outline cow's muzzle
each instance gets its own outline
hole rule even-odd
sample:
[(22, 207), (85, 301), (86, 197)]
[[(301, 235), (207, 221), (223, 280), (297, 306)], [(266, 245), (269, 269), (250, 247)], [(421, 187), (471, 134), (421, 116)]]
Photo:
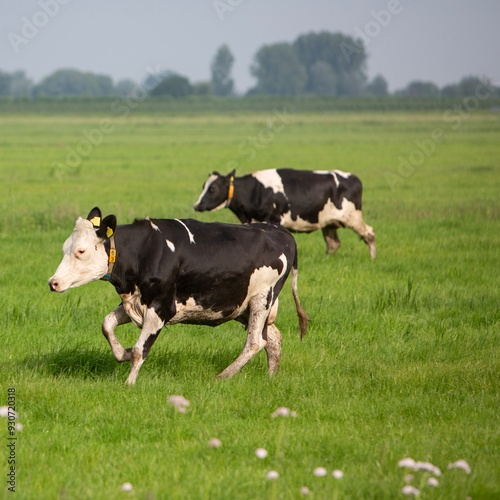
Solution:
[(58, 281), (53, 278), (51, 278), (48, 280), (48, 284), (51, 291), (55, 292), (59, 292), (60, 290)]

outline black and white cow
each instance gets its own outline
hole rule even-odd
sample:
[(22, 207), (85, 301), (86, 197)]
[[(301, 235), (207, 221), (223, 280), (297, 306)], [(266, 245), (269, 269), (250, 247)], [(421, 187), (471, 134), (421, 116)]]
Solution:
[[(114, 214), (102, 219), (100, 210), (96, 206), (85, 219), (79, 218), (71, 235), (63, 245), (63, 260), (48, 283), (52, 291), (61, 292), (101, 279), (110, 281), (122, 299), (121, 304), (104, 319), (102, 330), (118, 362), (131, 361), (131, 370), (126, 383), (134, 384), (140, 368), (163, 326), (179, 323), (198, 324), (215, 326), (234, 319), (244, 324), (248, 330), (246, 342), (242, 354), (218, 376), (223, 378), (233, 376), (262, 349), (266, 349), (270, 374), (278, 369), (281, 353), (281, 333), (274, 324), (278, 308), (278, 296), (290, 272), (292, 277), (292, 289), (300, 324), (301, 336), (305, 336), (308, 318), (299, 301), (297, 290), (297, 254), (295, 241), (289, 232), (278, 226), (265, 224), (254, 224), (246, 226), (217, 223), (205, 223), (191, 219), (181, 220), (143, 219), (132, 224), (118, 226)], [(142, 330), (133, 348), (124, 349), (114, 334), (116, 326), (132, 322)]]
[(243, 224), (256, 221), (280, 224), (292, 232), (311, 232), (321, 228), (327, 247), (327, 253), (334, 254), (341, 244), (336, 231), (341, 227), (351, 228), (367, 243), (372, 260), (376, 257), (375, 232), (373, 228), (364, 223), (362, 216), (362, 184), (357, 176), (337, 170), (327, 171), (302, 171), (290, 169), (270, 169), (255, 172), (241, 177), (235, 177), (233, 172), (226, 176), (213, 172), (205, 183), (201, 194), (194, 206), (196, 211), (214, 210), (227, 207), (231, 209)]

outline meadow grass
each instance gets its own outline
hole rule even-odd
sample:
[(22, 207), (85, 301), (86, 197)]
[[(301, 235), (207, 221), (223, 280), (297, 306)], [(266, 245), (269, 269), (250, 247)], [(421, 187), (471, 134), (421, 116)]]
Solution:
[[(427, 473), (415, 472), (412, 484), (421, 489), (421, 498), (488, 499), (500, 496), (499, 332), (500, 156), (500, 116), (484, 112), (471, 113), (454, 130), (441, 113), (355, 113), (305, 114), (289, 111), (285, 125), (271, 134), (266, 127), (274, 113), (161, 117), (135, 115), (122, 120), (112, 116), (0, 116), (1, 254), (0, 334), (4, 360), (0, 366), (1, 406), (7, 404), (7, 388), (14, 388), (21, 430), (16, 433), (16, 497), (26, 499), (301, 499), (300, 487), (308, 486), (311, 498), (401, 498), (407, 471), (398, 467), (398, 460), (408, 456), (440, 466), (439, 487), (426, 486)], [(215, 328), (179, 325), (164, 329), (141, 370), (136, 387), (124, 387), (130, 365), (116, 363), (100, 330), (102, 320), (120, 301), (111, 285), (99, 281), (60, 295), (49, 293), (47, 283), (60, 261), (62, 244), (72, 231), (76, 219), (98, 204), (104, 214), (115, 213), (122, 224), (139, 217), (198, 218), (207, 221), (237, 222), (231, 211), (196, 214), (192, 208), (210, 171), (226, 173), (235, 166), (239, 175), (263, 168), (339, 169), (356, 173), (364, 183), (364, 220), (376, 229), (378, 258), (371, 263), (367, 247), (349, 229), (338, 232), (343, 245), (334, 257), (326, 257), (321, 232), (296, 235), (299, 251), (299, 294), (311, 320), (307, 336), (301, 341), (289, 284), (281, 294), (277, 324), (284, 336), (280, 372), (270, 380), (263, 352), (230, 381), (214, 379), (241, 352), (246, 332), (235, 322)], [(110, 120), (113, 128), (76, 166), (64, 167), (69, 146), (75, 151), (103, 120)], [(437, 127), (443, 130), (443, 138), (409, 170), (399, 167)], [(127, 324), (116, 331), (124, 346), (133, 345), (140, 331)], [(172, 394), (181, 394), (192, 403), (184, 415), (166, 402)], [(297, 412), (297, 418), (270, 418), (280, 405)], [(447, 469), (447, 464), (465, 458), (473, 472)], [(2, 478), (8, 471), (6, 446), (1, 447)], [(270, 454), (262, 461), (253, 453), (261, 446)], [(314, 468), (326, 467), (327, 477), (313, 476)], [(212, 436), (221, 439), (221, 448), (208, 447)], [(268, 470), (277, 470), (280, 479), (266, 480)], [(134, 485), (131, 492), (119, 491), (125, 481)], [(0, 419), (1, 436), (7, 437), (7, 423)], [(334, 468), (344, 471), (343, 479), (332, 478)], [(254, 144), (255, 159), (249, 160), (248, 144)], [(12, 497), (3, 481), (2, 495)]]

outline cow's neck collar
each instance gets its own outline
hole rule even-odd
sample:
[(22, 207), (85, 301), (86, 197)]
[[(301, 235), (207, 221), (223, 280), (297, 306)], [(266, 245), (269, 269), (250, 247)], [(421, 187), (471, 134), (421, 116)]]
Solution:
[(228, 196), (225, 206), (225, 208), (229, 207), (234, 195), (234, 176), (231, 176), (230, 179), (230, 183), (229, 187)]
[(110, 281), (113, 268), (114, 265), (116, 261), (116, 252), (115, 239), (113, 234), (109, 239), (110, 247), (109, 251), (108, 264), (108, 268), (107, 273), (100, 279), (106, 281)]

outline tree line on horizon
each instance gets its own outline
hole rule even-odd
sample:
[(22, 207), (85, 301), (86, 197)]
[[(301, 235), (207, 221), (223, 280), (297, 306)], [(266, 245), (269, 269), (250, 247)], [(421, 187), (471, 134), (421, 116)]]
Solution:
[[(292, 43), (278, 43), (262, 46), (255, 55), (249, 72), (256, 78), (256, 85), (248, 91), (246, 95), (305, 96), (389, 96), (388, 83), (381, 74), (369, 81), (366, 72), (368, 56), (363, 41), (340, 33), (321, 32), (301, 35)], [(114, 84), (112, 77), (73, 69), (58, 69), (37, 84), (27, 77), (25, 71), (17, 71), (10, 74), (0, 70), (0, 96), (14, 97), (65, 96), (89, 96), (94, 97), (134, 95), (139, 90), (153, 95), (167, 95), (175, 97), (194, 95), (236, 96), (234, 81), (231, 75), (234, 58), (228, 45), (222, 45), (217, 51), (210, 65), (211, 80), (191, 83), (188, 78), (173, 71), (166, 71), (155, 75), (149, 74), (140, 85), (130, 79), (123, 79)], [(396, 91), (395, 94), (414, 97), (456, 97), (472, 95), (485, 80), (475, 76), (469, 76), (456, 83), (441, 88), (429, 81), (412, 81), (404, 89)], [(499, 96), (500, 89), (495, 90)]]

